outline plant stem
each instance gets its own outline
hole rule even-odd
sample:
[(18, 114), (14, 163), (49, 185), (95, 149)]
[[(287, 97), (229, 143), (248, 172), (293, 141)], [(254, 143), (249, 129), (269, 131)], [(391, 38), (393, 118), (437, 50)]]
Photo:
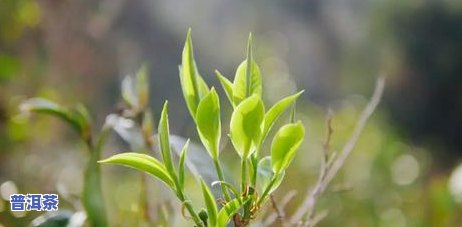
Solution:
[(241, 161), (241, 192), (245, 192), (246, 187), (247, 183), (247, 167), (246, 169), (247, 163), (247, 159), (249, 158), (242, 158)]
[(195, 211), (190, 202), (186, 197), (181, 189), (177, 180), (175, 180), (175, 184), (177, 188), (176, 192), (177, 196), (184, 205), (190, 214), (193, 220), (198, 227), (203, 227), (204, 225), (204, 224), (201, 220), (198, 215)]
[(101, 150), (99, 146), (95, 149), (91, 143), (87, 143), (90, 153), (90, 159), (87, 164), (87, 167), (84, 174), (84, 184), (83, 188), (82, 195), (83, 204), (87, 213), (89, 222), (90, 222), (91, 226), (100, 226), (104, 227), (108, 225), (107, 221), (103, 195), (102, 193), (101, 180), (100, 166), (96, 161), (100, 160)]
[(251, 156), (251, 161), (253, 169), (254, 170), (253, 173), (251, 180), (251, 184), (253, 188), (256, 188), (258, 173), (258, 164), (259, 166), (258, 158), (261, 148), (261, 144), (263, 141), (262, 139), (261, 141), (257, 147), (256, 146), (256, 150)]
[(275, 174), (272, 179), (268, 185), (265, 189), (257, 203), (257, 206), (260, 206), (264, 201), (268, 195), (270, 190), (276, 181), (277, 178)]
[[(224, 177), (222, 169), (220, 163), (218, 159), (214, 159), (214, 165), (216, 169), (218, 177), (221, 182), (226, 182)], [(221, 185), (222, 192), (224, 196), (226, 201), (231, 201), (231, 198), (226, 188)]]

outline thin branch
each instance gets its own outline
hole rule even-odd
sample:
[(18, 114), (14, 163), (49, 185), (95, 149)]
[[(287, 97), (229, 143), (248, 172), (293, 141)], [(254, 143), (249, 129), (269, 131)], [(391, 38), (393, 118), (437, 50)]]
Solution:
[(324, 192), (343, 165), (357, 143), (360, 136), (368, 120), (375, 110), (382, 96), (385, 84), (385, 79), (381, 76), (377, 81), (375, 89), (371, 99), (361, 114), (359, 119), (351, 136), (337, 157), (332, 163), (332, 165), (328, 165), (325, 170), (325, 175), (320, 173), (320, 179), (313, 189), (309, 193), (302, 204), (291, 218), (290, 222), (296, 225), (303, 223), (302, 220), (305, 215), (307, 215), (309, 220), (313, 218), (314, 212), (314, 208), (320, 195)]
[(315, 226), (326, 217), (327, 217), (328, 212), (326, 211), (328, 210), (324, 210), (320, 212), (311, 219), (303, 224), (302, 226), (305, 227), (313, 227)]
[(280, 226), (284, 226), (285, 220), (284, 222), (285, 216), (285, 214), (283, 212), (278, 206), (275, 200), (273, 195), (271, 193), (270, 198), (272, 206), (275, 211), (275, 212), (277, 215), (277, 220), (279, 221), (280, 225)]
[(297, 195), (297, 191), (295, 190), (291, 190), (285, 195), (279, 204), (278, 209), (278, 210), (282, 212), (282, 214), (278, 214), (278, 212), (276, 211), (272, 213), (262, 222), (263, 224), (263, 226), (270, 226), (281, 216), (285, 218), (285, 215), (284, 210), (288, 203)]

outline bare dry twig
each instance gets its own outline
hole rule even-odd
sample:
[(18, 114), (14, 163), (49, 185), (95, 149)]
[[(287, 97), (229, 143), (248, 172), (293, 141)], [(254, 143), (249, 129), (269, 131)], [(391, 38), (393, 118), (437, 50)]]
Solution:
[[(276, 212), (278, 211), (275, 211), (269, 215), (267, 217), (262, 223), (263, 223), (263, 226), (271, 226), (278, 218), (282, 217), (286, 218), (285, 215), (284, 210), (288, 203), (297, 195), (297, 191), (295, 190), (291, 190), (283, 197), (279, 204), (276, 203), (278, 210), (282, 212), (282, 214)], [(287, 224), (287, 219), (286, 222), (285, 224)]]
[[(361, 115), (355, 126), (355, 128), (351, 136), (337, 157), (331, 157), (332, 162), (328, 158), (328, 148), (332, 131), (330, 127), (330, 120), (327, 121), (328, 127), (327, 137), (323, 147), (324, 153), (323, 163), (317, 183), (312, 190), (309, 191), (308, 195), (304, 200), (302, 204), (290, 219), (290, 221), (293, 225), (300, 226), (314, 226), (319, 220), (314, 223), (315, 206), (319, 197), (323, 194), (330, 183), (343, 165), (355, 146), (367, 122), (379, 103), (382, 96), (385, 84), (385, 79), (382, 77), (377, 80), (375, 89), (371, 99), (361, 114)], [(304, 223), (303, 219), (306, 216), (308, 220)]]

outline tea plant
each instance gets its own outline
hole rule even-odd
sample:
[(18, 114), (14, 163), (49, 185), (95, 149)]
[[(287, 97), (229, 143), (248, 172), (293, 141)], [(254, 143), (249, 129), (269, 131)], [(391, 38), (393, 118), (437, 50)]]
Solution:
[[(61, 118), (77, 131), (89, 150), (90, 156), (85, 173), (82, 200), (89, 222), (93, 226), (108, 226), (101, 187), (101, 175), (98, 163), (116, 164), (130, 167), (153, 176), (165, 184), (175, 195), (195, 226), (224, 227), (231, 222), (236, 226), (246, 226), (260, 213), (260, 209), (282, 182), (286, 170), (294, 158), (305, 137), (305, 127), (301, 122), (295, 120), (295, 102), (303, 91), (284, 98), (267, 109), (262, 97), (262, 78), (259, 67), (253, 58), (252, 49), (252, 35), (249, 36), (246, 59), (237, 67), (233, 82), (215, 70), (216, 76), (220, 83), (232, 108), (231, 118), (225, 123), (229, 125), (228, 136), (240, 159), (235, 162), (240, 165), (240, 179), (225, 179), (220, 158), (220, 149), (222, 140), (222, 130), (221, 125), (225, 120), (221, 118), (220, 99), (214, 87), (210, 88), (199, 73), (194, 58), (191, 32), (188, 31), (182, 55), (182, 63), (179, 67), (181, 86), (187, 108), (195, 124), (201, 143), (211, 158), (218, 180), (209, 185), (199, 176), (195, 175), (202, 192), (205, 208), (200, 208), (189, 199), (185, 182), (189, 139), (179, 153), (178, 163), (174, 163), (172, 148), (172, 136), (169, 131), (168, 102), (163, 105), (156, 135), (154, 131), (152, 116), (148, 106), (149, 96), (147, 69), (143, 66), (137, 73), (135, 79), (127, 76), (122, 83), (122, 97), (126, 105), (117, 114), (109, 114), (99, 134), (94, 133), (88, 112), (81, 104), (71, 109), (42, 98), (33, 98), (23, 103), (21, 109), (25, 112), (47, 113)], [(352, 136), (338, 156), (327, 153), (331, 133), (330, 124), (324, 148), (324, 158), (318, 182), (310, 192), (290, 220), (285, 218), (277, 204), (272, 200), (273, 207), (282, 226), (314, 226), (319, 220), (315, 215), (315, 206), (318, 198), (326, 189), (353, 149), (366, 122), (379, 102), (383, 89), (383, 80), (379, 80), (373, 98), (363, 113)], [(131, 145), (132, 152), (119, 153), (101, 161), (101, 152), (111, 129), (114, 130)], [(291, 108), (290, 121), (279, 128), (272, 139), (268, 156), (263, 156), (262, 148), (277, 118)], [(152, 223), (149, 219), (144, 175), (143, 174), (140, 205), (142, 214), (148, 224)], [(134, 124), (135, 132), (128, 132), (117, 122), (127, 120)], [(217, 198), (211, 191), (211, 186), (220, 186), (221, 192)], [(159, 151), (159, 157), (150, 156), (146, 151)], [(270, 224), (275, 221), (270, 217), (262, 223)], [(231, 182), (240, 181), (238, 187)]]
[[(239, 65), (233, 83), (216, 71), (216, 75), (220, 81), (231, 104), (234, 108), (229, 124), (230, 129), (229, 136), (240, 158), (241, 172), (241, 177), (239, 190), (224, 177), (220, 162), (221, 120), (220, 111), (220, 100), (215, 88), (209, 88), (199, 73), (193, 55), (193, 49), (190, 31), (188, 33), (182, 56), (182, 64), (179, 68), (182, 90), (190, 114), (195, 123), (200, 139), (213, 161), (219, 181), (215, 183), (221, 184), (222, 198), (215, 198), (207, 184), (199, 178), (204, 198), (206, 209), (198, 211), (187, 197), (184, 181), (185, 175), (184, 158), (188, 149), (186, 144), (181, 154), (178, 166), (173, 163), (169, 139), (168, 102), (164, 104), (158, 128), (158, 140), (162, 157), (162, 161), (145, 154), (135, 153), (124, 153), (115, 155), (101, 162), (128, 166), (149, 173), (163, 182), (172, 190), (188, 211), (196, 226), (226, 226), (231, 218), (236, 226), (246, 226), (253, 217), (257, 215), (260, 207), (268, 198), (269, 194), (277, 188), (283, 179), (285, 171), (293, 159), (305, 136), (305, 130), (303, 124), (293, 120), (280, 128), (272, 140), (271, 147), (271, 156), (261, 157), (261, 148), (271, 128), (279, 116), (294, 103), (301, 92), (283, 99), (265, 111), (265, 105), (261, 98), (262, 88), (262, 80), (259, 68), (252, 56), (252, 37), (249, 37), (246, 59)], [(218, 210), (219, 205), (223, 207)]]

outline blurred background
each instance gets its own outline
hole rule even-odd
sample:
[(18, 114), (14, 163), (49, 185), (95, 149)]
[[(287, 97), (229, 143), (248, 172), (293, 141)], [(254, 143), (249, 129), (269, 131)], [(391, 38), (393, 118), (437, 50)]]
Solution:
[[(157, 120), (163, 103), (167, 98), (170, 103), (170, 124), (172, 133), (198, 141), (194, 125), (187, 111), (181, 92), (177, 66), (181, 63), (181, 53), (187, 29), (191, 26), (197, 65), (208, 84), (216, 87), (224, 95), (212, 71), (218, 69), (231, 80), (234, 76), (236, 67), (244, 59), (248, 32), (254, 35), (255, 57), (262, 70), (265, 102), (272, 103), (301, 89), (306, 90), (298, 104), (298, 117), (307, 125), (308, 134), (303, 146), (275, 197), (280, 200), (293, 189), (297, 192), (296, 198), (287, 205), (286, 212), (292, 214), (315, 181), (319, 170), (324, 138), (326, 114), (330, 108), (333, 113), (333, 133), (332, 151), (339, 151), (348, 138), (361, 111), (370, 97), (377, 77), (383, 74), (387, 79), (384, 98), (367, 127), (358, 145), (328, 192), (322, 198), (317, 209), (328, 211), (327, 216), (318, 226), (460, 226), (462, 216), (462, 2), (454, 0), (367, 1), (355, 0), (220, 1), (204, 0), (191, 1), (123, 0), (74, 1), (66, 0), (0, 0), (0, 226), (26, 226), (42, 212), (10, 212), (8, 199), (10, 193), (60, 193), (60, 210), (76, 211), (82, 208), (74, 203), (82, 187), (82, 170), (87, 159), (85, 148), (76, 134), (60, 121), (46, 116), (21, 117), (17, 108), (24, 99), (36, 96), (44, 97), (69, 106), (81, 102), (89, 108), (97, 128), (103, 125), (106, 115), (115, 112), (120, 101), (120, 83), (125, 75), (134, 73), (145, 62), (150, 68), (151, 109)], [(137, 173), (121, 168), (103, 167), (106, 202), (111, 205), (108, 212), (113, 226), (137, 226)], [(129, 148), (115, 133), (104, 152), (103, 157)], [(230, 146), (226, 145), (223, 152), (231, 174), (237, 159)], [(168, 199), (152, 196), (153, 207), (160, 207)], [(231, 107), (222, 100), (224, 118), (229, 119)], [(199, 188), (191, 179), (191, 187)]]

